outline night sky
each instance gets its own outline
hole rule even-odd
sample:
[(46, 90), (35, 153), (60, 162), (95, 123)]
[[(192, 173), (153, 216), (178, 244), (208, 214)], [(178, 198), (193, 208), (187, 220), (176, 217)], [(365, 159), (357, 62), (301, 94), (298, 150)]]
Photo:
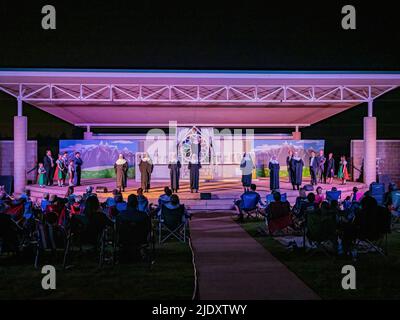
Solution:
[[(248, 1), (237, 4), (231, 0), (218, 8), (216, 3), (197, 2), (197, 8), (190, 8), (187, 1), (183, 3), (171, 1), (162, 5), (149, 0), (145, 4), (134, 1), (80, 1), (31, 1), (30, 5), (3, 1), (0, 5), (0, 67), (110, 68), (161, 69), (194, 69), (291, 70), (359, 70), (374, 71), (385, 70), (400, 71), (400, 25), (399, 12), (394, 3), (383, 1), (360, 4), (353, 1), (302, 1), (296, 4), (288, 1), (278, 1), (272, 5), (270, 1), (264, 1), (265, 5)], [(362, 138), (362, 118), (366, 113), (366, 105), (361, 105), (350, 110), (303, 130), (303, 138), (326, 138), (327, 148), (339, 153), (349, 153), (349, 140)], [(27, 105), (24, 110), (29, 119), (29, 139), (39, 139), (40, 151), (47, 146), (55, 146), (59, 138), (80, 138), (83, 131)], [(375, 104), (375, 114), (378, 118), (378, 139), (400, 139), (400, 94), (398, 90), (379, 99)], [(1, 115), (0, 120), (0, 139), (12, 138), (12, 118), (16, 113), (16, 102), (6, 95), (0, 94)], [(55, 5), (57, 12), (57, 29), (49, 31), (41, 29), (41, 7), (46, 4)], [(341, 7), (346, 4), (354, 4), (357, 14), (357, 29), (349, 31), (341, 28)]]

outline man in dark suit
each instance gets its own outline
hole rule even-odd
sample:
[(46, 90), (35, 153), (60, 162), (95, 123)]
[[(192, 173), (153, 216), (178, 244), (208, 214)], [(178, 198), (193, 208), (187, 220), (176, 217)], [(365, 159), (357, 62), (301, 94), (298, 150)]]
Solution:
[(81, 158), (80, 152), (76, 152), (75, 154), (74, 163), (75, 170), (74, 183), (75, 186), (80, 186), (81, 184), (81, 168), (83, 164), (83, 160)]
[(46, 174), (46, 185), (48, 186), (52, 186), (53, 184), (53, 180), (55, 165), (53, 157), (52, 159), (52, 154), (50, 150), (48, 150), (47, 149), (46, 154), (43, 159), (43, 164), (46, 171), (45, 176)]
[(316, 155), (314, 151), (311, 152), (310, 163), (310, 168), (311, 184), (313, 185), (317, 185), (317, 179), (318, 161)]

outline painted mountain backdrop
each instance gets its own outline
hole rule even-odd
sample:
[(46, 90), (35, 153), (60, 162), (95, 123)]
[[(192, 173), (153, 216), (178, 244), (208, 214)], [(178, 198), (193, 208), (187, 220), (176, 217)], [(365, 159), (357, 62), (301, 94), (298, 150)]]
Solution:
[(130, 168), (128, 174), (130, 177), (134, 178), (135, 158), (135, 153), (137, 152), (138, 148), (137, 142), (129, 140), (60, 140), (59, 147), (60, 153), (68, 152), (70, 158), (73, 158), (74, 152), (79, 151), (83, 160), (82, 173), (82, 178), (110, 178), (115, 176), (113, 165), (118, 158), (119, 154), (123, 154), (128, 163)]
[(256, 160), (257, 176), (268, 176), (268, 164), (271, 158), (275, 155), (280, 164), (281, 169), (280, 176), (287, 176), (286, 160), (289, 150), (297, 152), (299, 157), (303, 159), (305, 165), (304, 168), (304, 176), (309, 176), (309, 172), (308, 168), (309, 164), (309, 158), (314, 150), (317, 154), (321, 149), (324, 150), (325, 140), (300, 140), (296, 141), (290, 140), (254, 140), (254, 152)]

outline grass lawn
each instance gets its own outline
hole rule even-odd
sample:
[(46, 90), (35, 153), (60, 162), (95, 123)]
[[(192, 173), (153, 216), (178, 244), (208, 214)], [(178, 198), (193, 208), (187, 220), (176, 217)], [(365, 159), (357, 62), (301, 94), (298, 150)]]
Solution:
[(41, 286), (41, 280), (43, 276), (40, 271), (33, 268), (33, 264), (18, 265), (11, 257), (0, 257), (0, 299), (137, 299), (141, 300), (160, 299), (192, 299), (194, 280), (191, 251), (188, 245), (171, 241), (156, 247), (156, 261), (151, 270), (143, 263), (120, 264), (113, 267), (107, 266), (98, 270), (95, 256), (86, 255), (82, 258), (74, 260), (75, 268), (63, 271), (60, 264), (56, 265), (56, 290), (43, 290)]
[[(373, 253), (364, 254), (360, 254), (358, 261), (354, 263), (351, 259), (343, 258), (328, 258), (323, 254), (319, 253), (307, 258), (306, 254), (300, 251), (290, 252), (277, 241), (270, 237), (266, 236), (262, 236), (257, 233), (257, 227), (261, 225), (261, 222), (245, 222), (242, 226), (245, 230), (308, 285), (323, 299), (400, 299), (400, 233), (396, 231), (388, 236), (388, 247), (389, 255), (385, 258)], [(343, 290), (341, 286), (341, 281), (344, 275), (340, 274), (344, 265), (353, 265), (356, 270), (356, 290)]]

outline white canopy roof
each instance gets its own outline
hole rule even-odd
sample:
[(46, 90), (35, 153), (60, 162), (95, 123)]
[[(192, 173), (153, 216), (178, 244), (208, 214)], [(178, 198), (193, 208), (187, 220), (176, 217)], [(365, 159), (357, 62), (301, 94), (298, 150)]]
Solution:
[(392, 72), (309, 72), (283, 71), (219, 71), (101, 70), (25, 69), (0, 69), (0, 90), (77, 126), (112, 127), (159, 127), (168, 126), (169, 121), (177, 121), (179, 125), (192, 125), (234, 127), (301, 127), (313, 124), (362, 103), (371, 101), (400, 86), (400, 73)]

